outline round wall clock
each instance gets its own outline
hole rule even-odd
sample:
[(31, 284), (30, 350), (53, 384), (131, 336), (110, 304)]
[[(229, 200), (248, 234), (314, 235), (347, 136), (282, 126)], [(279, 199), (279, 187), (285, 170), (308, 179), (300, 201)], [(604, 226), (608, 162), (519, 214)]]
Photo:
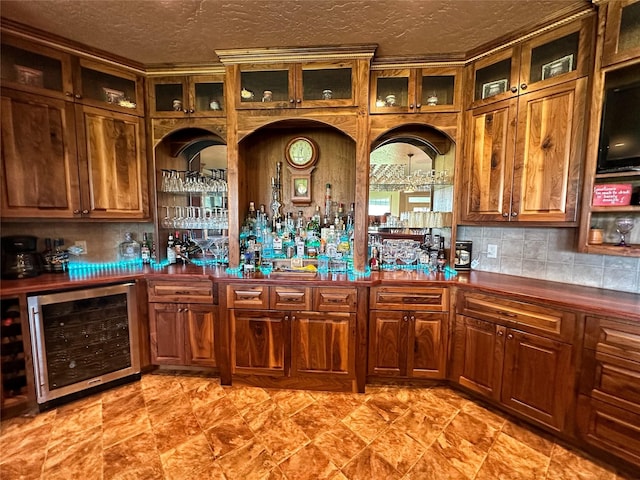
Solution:
[(318, 148), (314, 141), (306, 137), (296, 137), (288, 142), (285, 152), (286, 160), (290, 166), (296, 169), (306, 169), (316, 164), (318, 157)]

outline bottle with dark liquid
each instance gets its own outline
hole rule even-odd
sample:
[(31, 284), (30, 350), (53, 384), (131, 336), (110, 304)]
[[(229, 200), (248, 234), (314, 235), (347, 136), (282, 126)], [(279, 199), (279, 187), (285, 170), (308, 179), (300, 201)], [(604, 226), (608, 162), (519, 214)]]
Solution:
[(446, 265), (447, 261), (445, 248), (444, 243), (444, 238), (442, 235), (440, 238), (440, 244), (437, 255), (437, 270), (440, 272), (444, 272), (445, 270)]

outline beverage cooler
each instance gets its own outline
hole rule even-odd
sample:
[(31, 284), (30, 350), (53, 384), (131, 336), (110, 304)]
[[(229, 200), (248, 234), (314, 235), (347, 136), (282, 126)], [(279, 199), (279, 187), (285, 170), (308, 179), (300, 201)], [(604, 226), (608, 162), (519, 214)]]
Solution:
[(140, 373), (139, 361), (135, 283), (123, 284), (28, 297), (29, 319), (31, 332), (37, 403), (40, 404), (91, 388), (136, 375)]

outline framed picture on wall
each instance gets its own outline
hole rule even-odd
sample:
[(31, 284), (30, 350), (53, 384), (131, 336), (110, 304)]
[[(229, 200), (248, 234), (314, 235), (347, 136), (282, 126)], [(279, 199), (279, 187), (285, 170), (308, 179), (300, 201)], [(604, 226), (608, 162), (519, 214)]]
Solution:
[(294, 204), (311, 204), (311, 180), (310, 173), (305, 174), (293, 174), (291, 182), (292, 182), (292, 188), (291, 199)]

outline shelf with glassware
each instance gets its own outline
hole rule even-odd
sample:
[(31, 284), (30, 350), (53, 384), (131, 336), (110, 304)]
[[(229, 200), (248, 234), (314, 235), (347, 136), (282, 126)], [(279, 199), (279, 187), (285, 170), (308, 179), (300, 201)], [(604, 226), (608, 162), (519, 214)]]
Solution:
[(392, 192), (397, 195), (400, 208), (399, 215), (369, 216), (369, 264), (371, 269), (423, 269), (429, 271), (438, 270), (443, 271), (446, 266), (446, 251), (443, 246), (445, 238), (451, 239), (453, 182), (448, 170), (417, 171), (407, 174), (404, 165), (393, 165), (383, 164), (370, 166), (370, 195), (375, 196), (375, 192)]
[[(208, 169), (204, 172), (196, 171), (162, 169), (161, 180), (158, 197), (159, 225), (163, 236), (169, 237), (167, 260), (170, 264), (179, 261), (185, 263), (228, 264), (228, 209), (226, 169)], [(175, 252), (169, 253), (170, 248)]]

